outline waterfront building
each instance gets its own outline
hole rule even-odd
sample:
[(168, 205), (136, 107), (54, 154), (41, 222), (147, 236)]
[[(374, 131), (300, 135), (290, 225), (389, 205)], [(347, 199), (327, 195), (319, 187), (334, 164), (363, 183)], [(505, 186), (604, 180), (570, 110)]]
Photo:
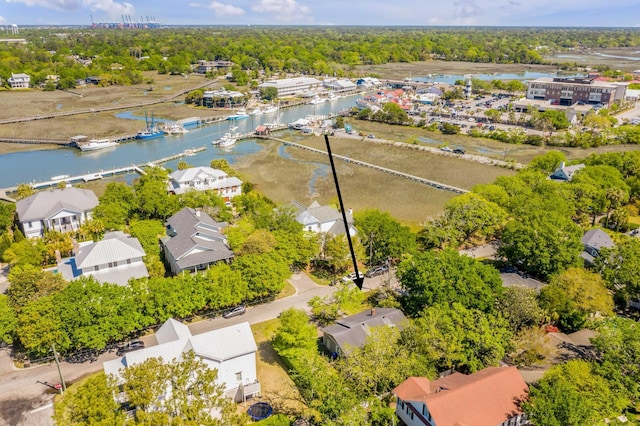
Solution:
[(622, 85), (617, 85), (597, 80), (593, 77), (554, 78), (544, 77), (528, 82), (527, 99), (550, 101), (551, 105), (571, 106), (575, 104), (595, 105), (600, 104), (606, 106), (610, 105), (615, 101), (623, 101), (625, 97), (626, 86)]
[(275, 87), (278, 91), (278, 97), (300, 95), (306, 92), (311, 92), (315, 91), (322, 86), (322, 81), (311, 77), (294, 77), (296, 78), (291, 78), (267, 81), (258, 85), (259, 90), (269, 87)]

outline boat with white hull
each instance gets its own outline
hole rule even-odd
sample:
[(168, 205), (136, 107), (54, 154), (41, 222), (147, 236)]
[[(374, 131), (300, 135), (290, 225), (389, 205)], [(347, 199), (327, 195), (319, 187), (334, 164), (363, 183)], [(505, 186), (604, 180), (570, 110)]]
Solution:
[(234, 126), (229, 129), (229, 132), (226, 132), (223, 136), (218, 139), (213, 141), (212, 144), (216, 146), (221, 148), (228, 147), (234, 145), (237, 141), (239, 135), (236, 131), (238, 127)]
[(78, 145), (81, 151), (93, 151), (113, 147), (118, 145), (118, 142), (114, 141), (110, 139), (91, 139), (86, 143)]

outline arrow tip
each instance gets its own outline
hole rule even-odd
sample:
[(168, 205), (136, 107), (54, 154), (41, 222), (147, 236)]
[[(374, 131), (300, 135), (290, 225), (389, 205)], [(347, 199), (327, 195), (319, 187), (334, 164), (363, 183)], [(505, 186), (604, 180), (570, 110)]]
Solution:
[(364, 277), (359, 277), (352, 280), (354, 281), (354, 282), (359, 289), (362, 290), (364, 279)]

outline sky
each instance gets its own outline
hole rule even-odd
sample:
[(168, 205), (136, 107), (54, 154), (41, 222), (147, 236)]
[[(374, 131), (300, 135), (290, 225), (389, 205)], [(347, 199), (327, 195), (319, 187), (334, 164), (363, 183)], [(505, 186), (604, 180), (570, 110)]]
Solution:
[(168, 25), (333, 25), (486, 26), (517, 26), (640, 27), (640, 0), (411, 0), (185, 0), (0, 0), (0, 25), (90, 25), (92, 19), (96, 22), (122, 22), (122, 15), (129, 15), (134, 23), (154, 18), (159, 22)]

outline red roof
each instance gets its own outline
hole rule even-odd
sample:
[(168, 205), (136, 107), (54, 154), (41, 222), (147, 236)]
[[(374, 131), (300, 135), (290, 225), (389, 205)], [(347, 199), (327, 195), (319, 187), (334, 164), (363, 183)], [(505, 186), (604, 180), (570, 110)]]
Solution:
[(394, 389), (394, 393), (402, 400), (406, 402), (420, 402), (425, 403), (436, 425), (441, 426), (495, 426), (522, 412), (518, 402), (527, 397), (528, 387), (515, 367), (490, 367), (469, 375), (455, 373), (432, 382), (425, 378), (411, 377)]

